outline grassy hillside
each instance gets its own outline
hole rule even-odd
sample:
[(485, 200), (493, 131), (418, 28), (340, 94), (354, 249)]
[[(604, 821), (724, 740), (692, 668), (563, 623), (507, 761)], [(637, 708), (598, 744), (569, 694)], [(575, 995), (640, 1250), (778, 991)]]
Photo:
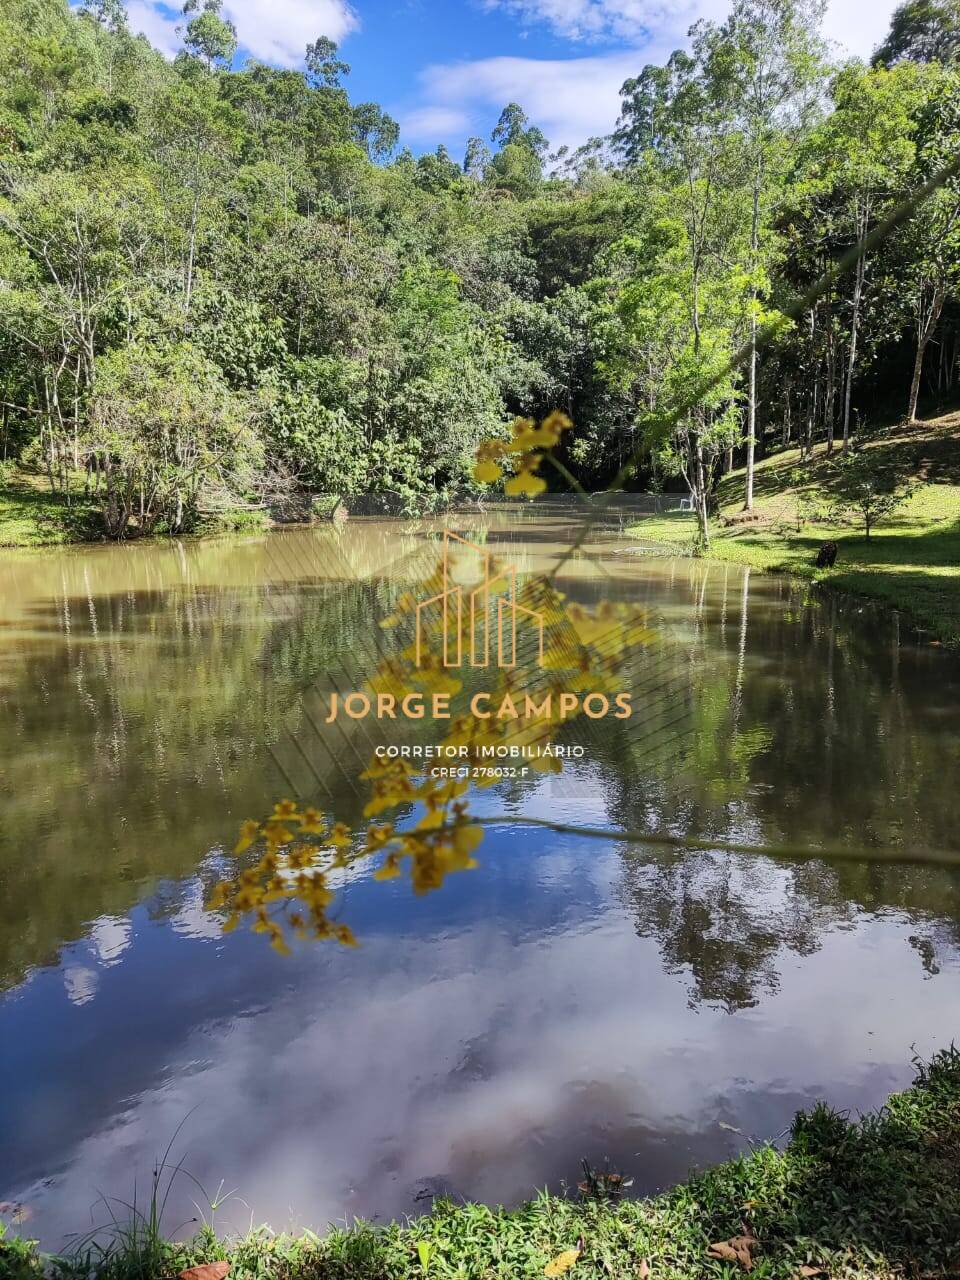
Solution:
[[(767, 570), (790, 572), (893, 605), (936, 640), (960, 646), (960, 411), (925, 423), (900, 427), (862, 445), (881, 461), (894, 463), (914, 477), (917, 486), (911, 497), (867, 537), (852, 523), (838, 523), (828, 510), (836, 485), (835, 467), (821, 446), (809, 463), (802, 463), (796, 448), (765, 458), (757, 467), (755, 511), (748, 518), (743, 512), (744, 471), (732, 471), (719, 485), (720, 513), (713, 526), (710, 556)], [(634, 532), (646, 539), (686, 550), (692, 548), (694, 532), (691, 517), (671, 516), (637, 525)], [(818, 549), (827, 539), (839, 544), (836, 565), (821, 571), (814, 566)]]

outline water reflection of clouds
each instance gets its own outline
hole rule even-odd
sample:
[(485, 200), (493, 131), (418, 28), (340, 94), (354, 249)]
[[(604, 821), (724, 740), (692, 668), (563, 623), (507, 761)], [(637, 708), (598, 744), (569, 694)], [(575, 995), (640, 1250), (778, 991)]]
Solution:
[(94, 999), (99, 985), (99, 977), (96, 971), (86, 966), (68, 964), (63, 971), (63, 979), (64, 987), (68, 1000), (74, 1005), (80, 1007)]
[(99, 963), (104, 966), (109, 966), (118, 962), (131, 943), (131, 925), (129, 919), (106, 916), (102, 916), (92, 925), (89, 935), (90, 945)]
[[(241, 1227), (252, 1217), (275, 1225), (314, 1225), (359, 1214), (387, 1216), (423, 1208), (417, 1193), (439, 1185), (469, 1197), (514, 1201), (548, 1181), (575, 1177), (579, 1159), (610, 1157), (636, 1174), (641, 1189), (682, 1177), (690, 1164), (723, 1157), (736, 1139), (719, 1121), (764, 1138), (782, 1130), (796, 1107), (820, 1093), (842, 1106), (874, 1105), (908, 1074), (909, 1046), (928, 1051), (956, 1008), (954, 981), (924, 982), (921, 967), (903, 965), (904, 920), (865, 918), (856, 929), (826, 934), (820, 953), (784, 967), (779, 992), (761, 1007), (730, 1017), (714, 1007), (689, 1008), (677, 979), (662, 971), (653, 938), (636, 939), (627, 918), (613, 911), (602, 920), (513, 941), (492, 921), (427, 939), (373, 934), (356, 956), (335, 952), (290, 972), (291, 980), (244, 1015), (219, 1023), (200, 1022), (164, 1065), (163, 1075), (76, 1145), (55, 1185), (26, 1194), (50, 1244), (62, 1229), (88, 1229), (93, 1186), (128, 1199), (134, 1175), (146, 1187), (154, 1158), (187, 1116), (177, 1155), (211, 1191), (224, 1179), (243, 1197), (222, 1211), (219, 1225)], [(195, 1188), (183, 1185), (172, 1217), (191, 1217)]]
[(103, 915), (90, 925), (85, 939), (66, 950), (62, 968), (63, 987), (68, 1000), (75, 1006), (80, 1007), (94, 1001), (100, 986), (100, 970), (119, 964), (132, 942), (132, 927), (129, 919)]
[(205, 892), (202, 881), (196, 880), (191, 882), (184, 895), (181, 905), (171, 918), (170, 925), (174, 932), (186, 938), (207, 941), (218, 941), (222, 936), (222, 920), (218, 914), (207, 910), (204, 904)]

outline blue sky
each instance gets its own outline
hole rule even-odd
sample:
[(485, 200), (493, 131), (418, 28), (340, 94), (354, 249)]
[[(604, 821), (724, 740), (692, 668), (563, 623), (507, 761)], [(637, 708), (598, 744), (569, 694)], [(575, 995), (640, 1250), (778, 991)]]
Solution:
[[(505, 102), (517, 100), (554, 144), (576, 145), (592, 135), (609, 132), (617, 118), (619, 85), (648, 61), (660, 61), (683, 42), (688, 26), (699, 17), (722, 19), (729, 0), (224, 0), (224, 10), (237, 27), (242, 53), (279, 65), (300, 66), (305, 43), (323, 33), (338, 41), (352, 71), (347, 83), (354, 100), (377, 100), (400, 121), (402, 141), (418, 152), (446, 144), (459, 159), (466, 138), (475, 133), (487, 139)], [(829, 0), (824, 31), (842, 53), (868, 56), (885, 32), (896, 0)], [(176, 11), (161, 0), (128, 0), (132, 28), (143, 31), (170, 55), (178, 46)]]

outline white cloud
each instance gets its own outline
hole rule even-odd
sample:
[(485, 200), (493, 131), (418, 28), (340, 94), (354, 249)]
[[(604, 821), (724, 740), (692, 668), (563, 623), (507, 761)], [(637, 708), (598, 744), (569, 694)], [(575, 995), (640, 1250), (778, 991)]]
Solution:
[(723, 17), (727, 7), (726, 0), (483, 0), (486, 9), (503, 9), (516, 14), (526, 23), (542, 22), (548, 24), (557, 35), (576, 40), (610, 37), (633, 40), (649, 35), (659, 38), (671, 30), (682, 36), (691, 23), (700, 17)]
[(262, 60), (285, 66), (299, 65), (303, 59), (306, 45), (322, 35), (338, 42), (358, 26), (357, 16), (344, 0), (226, 0), (223, 11), (236, 25), (240, 46)]
[(824, 20), (824, 35), (838, 46), (837, 52), (860, 57), (868, 60), (877, 46), (882, 42), (888, 30), (891, 16), (897, 4), (897, 0), (873, 0), (867, 5), (861, 0), (831, 0)]
[[(423, 141), (460, 139), (470, 131), (488, 135), (496, 112), (510, 101), (518, 101), (533, 121), (544, 130), (552, 145), (578, 144), (591, 135), (609, 132), (619, 112), (619, 90), (624, 80), (643, 65), (634, 51), (609, 55), (561, 60), (541, 60), (517, 57), (501, 57), (429, 67), (420, 76), (423, 104), (400, 118), (403, 131)], [(432, 136), (424, 126), (433, 118), (439, 126)]]
[(130, 28), (133, 33), (145, 35), (150, 43), (168, 57), (173, 57), (180, 45), (180, 39), (176, 32), (177, 20), (160, 6), (149, 3), (149, 0), (132, 0), (128, 5), (128, 15)]
[(468, 112), (459, 108), (440, 105), (435, 105), (413, 110), (403, 116), (402, 127), (404, 141), (434, 141), (452, 136), (458, 136), (470, 132), (471, 118)]
[[(224, 13), (236, 26), (240, 47), (257, 58), (281, 66), (297, 66), (302, 62), (307, 44), (323, 34), (338, 42), (359, 26), (357, 16), (346, 0), (225, 0)], [(177, 9), (154, 0), (131, 0), (129, 7), (130, 27), (136, 33), (142, 33), (164, 54), (171, 57), (182, 44), (176, 30), (180, 22)]]
[[(698, 18), (722, 19), (729, 10), (729, 0), (682, 0), (675, 5), (656, 0), (484, 0), (488, 8), (510, 9), (527, 22), (542, 21), (559, 34), (575, 39), (633, 36), (630, 48), (567, 59), (542, 59), (506, 56), (430, 66), (420, 74), (420, 99), (400, 118), (404, 136), (423, 144), (440, 141), (459, 143), (471, 132), (488, 136), (495, 114), (508, 102), (517, 100), (554, 145), (578, 145), (591, 136), (609, 134), (620, 110), (619, 90), (624, 80), (636, 74), (648, 63), (662, 62), (684, 40), (689, 26)], [(878, 0), (866, 11), (861, 0), (831, 0), (824, 24), (824, 35), (835, 44), (834, 53), (868, 58), (885, 33), (897, 0)]]
[[(730, 8), (729, 0), (482, 0), (487, 10), (499, 9), (516, 14), (524, 24), (545, 23), (556, 35), (573, 40), (618, 39), (637, 43), (647, 39), (682, 38), (691, 24), (699, 18), (723, 19)], [(824, 33), (851, 54), (866, 57), (883, 38), (897, 0), (874, 0), (868, 5), (862, 0), (829, 0)]]

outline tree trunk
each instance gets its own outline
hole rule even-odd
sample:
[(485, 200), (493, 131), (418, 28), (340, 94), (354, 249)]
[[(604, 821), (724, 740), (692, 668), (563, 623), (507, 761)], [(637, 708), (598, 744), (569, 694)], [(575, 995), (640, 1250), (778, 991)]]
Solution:
[(702, 447), (698, 440), (697, 449), (697, 493), (696, 497), (699, 541), (701, 549), (705, 551), (709, 550), (710, 544), (710, 537), (707, 504), (706, 479)]
[(827, 335), (827, 359), (825, 401), (825, 424), (826, 450), (828, 455), (832, 454), (834, 446), (835, 420), (834, 408), (835, 386), (835, 352), (833, 327), (831, 322)]
[[(866, 263), (865, 254), (858, 261), (856, 270), (852, 310), (850, 343), (844, 402), (842, 453), (847, 454), (849, 450), (851, 404), (853, 378), (855, 369), (859, 321)], [(868, 210), (865, 205), (858, 215), (858, 242), (863, 239), (868, 222)]]
[(792, 436), (792, 420), (791, 411), (792, 389), (792, 379), (787, 377), (784, 388), (784, 402), (781, 441), (782, 446), (785, 450), (789, 446)]
[(756, 317), (751, 315), (751, 345), (748, 370), (748, 419), (746, 449), (746, 466), (744, 510), (749, 511), (753, 509), (756, 441), (756, 406), (757, 334)]
[(908, 402), (907, 421), (912, 424), (917, 421), (917, 411), (924, 355), (926, 346), (926, 340), (922, 335), (918, 337)]
[(710, 540), (707, 505), (707, 475), (705, 466), (701, 434), (699, 430), (690, 434), (688, 464), (686, 475), (688, 486), (696, 515), (698, 532), (697, 546), (700, 551), (709, 550)]
[(918, 403), (924, 357), (927, 346), (939, 320), (945, 299), (942, 285), (938, 283), (926, 315), (918, 324), (918, 338), (909, 398), (907, 420), (911, 423), (915, 422)]
[[(756, 284), (751, 285), (750, 350), (748, 373), (748, 419), (744, 510), (749, 511), (753, 509), (756, 438), (757, 380), (757, 324), (756, 311), (757, 295)], [(759, 216), (760, 176), (759, 168), (754, 180), (751, 234), (751, 268), (756, 272), (759, 241)]]

